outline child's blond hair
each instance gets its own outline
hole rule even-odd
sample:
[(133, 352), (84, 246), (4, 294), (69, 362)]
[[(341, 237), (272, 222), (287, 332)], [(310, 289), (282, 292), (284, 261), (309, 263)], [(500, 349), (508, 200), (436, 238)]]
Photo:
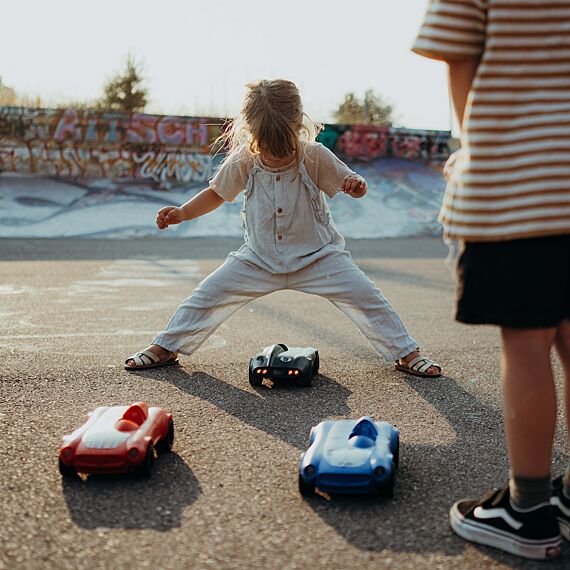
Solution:
[(248, 89), (239, 117), (233, 121), (229, 129), (219, 137), (218, 142), (222, 142), (228, 151), (247, 145), (252, 154), (269, 153), (276, 158), (294, 157), (294, 161), (298, 167), (303, 155), (303, 146), (306, 142), (314, 141), (322, 127), (314, 122), (304, 113), (300, 95), (297, 86), (289, 80), (277, 79), (273, 80), (263, 80), (245, 85)]

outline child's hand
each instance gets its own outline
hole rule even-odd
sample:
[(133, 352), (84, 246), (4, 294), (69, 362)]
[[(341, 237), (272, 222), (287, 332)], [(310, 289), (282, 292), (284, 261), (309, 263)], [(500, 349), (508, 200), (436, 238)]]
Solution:
[(161, 208), (157, 214), (156, 219), (156, 223), (159, 229), (166, 229), (169, 225), (173, 225), (178, 224), (185, 220), (184, 213), (182, 208), (171, 206), (166, 206), (168, 207)]
[(367, 185), (365, 179), (359, 175), (355, 174), (346, 177), (343, 184), (342, 191), (346, 194), (351, 196), (355, 198), (359, 198), (365, 195), (367, 191)]
[(454, 167), (460, 153), (462, 149), (459, 149), (451, 154), (445, 164), (443, 170), (444, 177), (447, 182), (450, 178), (453, 172)]

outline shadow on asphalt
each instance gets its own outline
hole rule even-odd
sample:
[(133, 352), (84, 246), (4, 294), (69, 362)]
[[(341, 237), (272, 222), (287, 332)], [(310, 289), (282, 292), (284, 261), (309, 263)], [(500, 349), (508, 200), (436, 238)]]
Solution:
[[(405, 382), (446, 418), (456, 433), (457, 440), (447, 445), (411, 445), (405, 443), (405, 433), (401, 440), (400, 470), (397, 474), (394, 499), (357, 497), (324, 497), (317, 494), (305, 501), (322, 520), (352, 545), (364, 551), (381, 551), (387, 549), (398, 552), (438, 552), (453, 556), (459, 555), (469, 546), (450, 531), (448, 512), (454, 501), (469, 496), (479, 497), (490, 488), (506, 483), (508, 467), (503, 445), (498, 453), (494, 442), (503, 437), (502, 413), (487, 406), (461, 387), (453, 378), (444, 377), (436, 382), (427, 382), (423, 379), (407, 376)], [(476, 546), (486, 555), (503, 564), (519, 569), (544, 568), (544, 563), (529, 561), (503, 553), (491, 548)], [(561, 558), (547, 563), (550, 569), (568, 568), (570, 549), (566, 544)]]
[[(189, 373), (180, 368), (175, 370), (171, 368), (166, 376), (161, 374), (160, 379), (171, 383), (179, 389), (194, 397), (202, 399), (232, 415), (244, 423), (280, 439), (300, 449), (306, 449), (308, 429), (321, 421), (325, 417), (343, 417), (349, 414), (351, 410), (347, 403), (351, 391), (327, 376), (319, 375), (314, 378), (312, 387), (306, 388), (278, 385), (270, 386), (265, 384), (255, 389), (255, 393), (238, 388), (204, 372), (195, 372)], [(131, 373), (146, 376), (151, 374), (141, 371)]]
[(149, 529), (163, 532), (181, 526), (181, 518), (185, 508), (195, 502), (201, 494), (199, 483), (188, 465), (174, 452), (159, 456), (155, 463), (151, 479), (140, 479), (129, 475), (119, 476), (88, 476), (86, 480), (78, 477), (62, 479), (63, 494), (72, 520), (76, 525), (84, 529), (107, 528), (138, 529)]
[[(448, 513), (452, 503), (459, 498), (481, 495), (495, 485), (505, 483), (508, 466), (503, 440), (503, 424), (501, 411), (488, 406), (462, 387), (451, 377), (444, 377), (435, 382), (406, 375), (404, 382), (445, 417), (456, 433), (456, 441), (446, 445), (418, 445), (405, 443), (405, 434), (401, 434), (401, 458), (394, 499), (361, 497), (327, 497), (319, 494), (305, 499), (306, 504), (335, 532), (353, 546), (363, 551), (430, 552), (459, 556), (470, 546), (450, 531)], [(307, 449), (307, 427), (315, 425), (324, 418), (346, 417), (352, 412), (347, 403), (351, 392), (333, 379), (322, 375), (315, 377), (312, 388), (299, 388), (279, 386), (256, 388), (254, 393), (240, 389), (204, 372), (189, 373), (180, 368), (158, 376), (155, 371), (133, 373), (169, 382), (191, 395), (209, 402), (247, 424), (280, 439), (300, 449)], [(544, 568), (543, 563), (524, 560), (490, 548), (476, 546), (487, 556), (509, 567), (525, 570)], [(547, 563), (551, 570), (567, 568), (570, 548), (564, 545), (562, 558)], [(501, 442), (497, 453), (497, 441)]]

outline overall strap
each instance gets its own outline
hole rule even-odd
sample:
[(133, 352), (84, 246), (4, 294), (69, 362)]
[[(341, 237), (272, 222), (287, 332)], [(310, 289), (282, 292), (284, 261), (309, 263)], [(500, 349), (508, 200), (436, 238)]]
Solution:
[(313, 210), (318, 221), (324, 223), (330, 217), (328, 208), (322, 192), (308, 174), (303, 160), (300, 164), (299, 171), (302, 181), (309, 194)]
[(254, 159), (253, 165), (249, 172), (248, 179), (245, 186), (244, 191), (244, 203), (250, 195), (253, 185), (255, 174), (261, 170)]

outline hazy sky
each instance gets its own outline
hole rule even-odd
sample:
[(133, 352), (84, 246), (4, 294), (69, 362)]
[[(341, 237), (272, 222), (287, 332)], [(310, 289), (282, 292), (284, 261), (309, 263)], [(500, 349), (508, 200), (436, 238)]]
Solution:
[(141, 62), (150, 92), (149, 111), (179, 114), (216, 115), (235, 115), (239, 110), (246, 82), (258, 79), (282, 77), (295, 81), (300, 88), (306, 111), (316, 120), (326, 121), (351, 90), (361, 97), (367, 89), (373, 89), (394, 105), (397, 125), (413, 128), (448, 129), (450, 119), (445, 68), (443, 64), (421, 58), (409, 51), (428, 0), (282, 0), (152, 0), (18, 0), (4, 3), (0, 36), (0, 76), (5, 84), (24, 94), (41, 96), (44, 101), (93, 99), (101, 95), (104, 82), (123, 67), (129, 51)]

